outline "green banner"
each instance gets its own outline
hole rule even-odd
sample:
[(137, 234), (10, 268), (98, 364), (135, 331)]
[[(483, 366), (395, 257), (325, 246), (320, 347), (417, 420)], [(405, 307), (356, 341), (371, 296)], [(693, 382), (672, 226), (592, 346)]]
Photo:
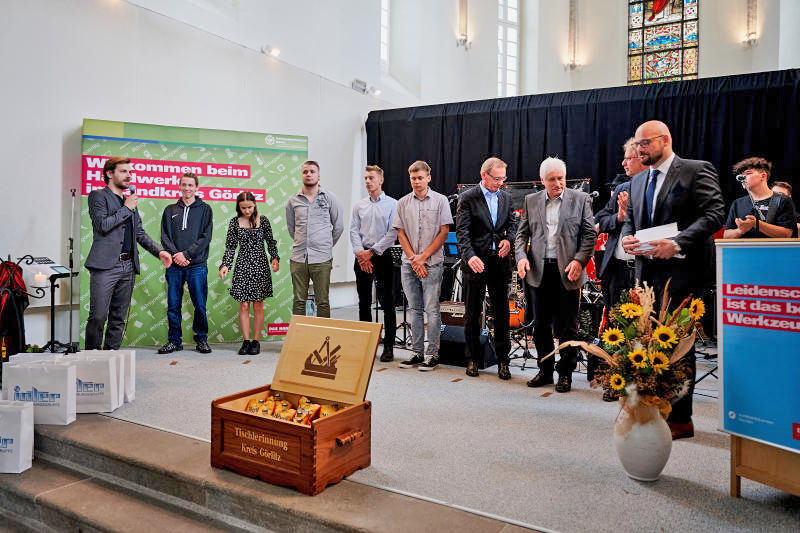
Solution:
[[(138, 210), (145, 230), (150, 237), (159, 243), (161, 218), (165, 208), (180, 198), (179, 182), (182, 172), (195, 172), (199, 177), (198, 195), (211, 206), (214, 219), (212, 240), (209, 251), (207, 316), (209, 324), (208, 343), (235, 342), (242, 339), (238, 318), (238, 302), (229, 295), (232, 274), (221, 280), (217, 273), (223, 254), (228, 225), (236, 213), (235, 197), (245, 189), (254, 194), (259, 213), (269, 219), (281, 259), (280, 272), (272, 274), (274, 296), (264, 301), (265, 325), (260, 338), (268, 340), (284, 335), (291, 315), (292, 289), (288, 263), (291, 246), (285, 220), (285, 202), (301, 187), (300, 166), (307, 158), (307, 137), (275, 134), (175, 127), (85, 119), (83, 123), (82, 162), (80, 264), (84, 263), (92, 244), (93, 232), (88, 210), (88, 194), (95, 189), (105, 187), (101, 170), (105, 162), (111, 156), (131, 158), (132, 182), (136, 186), (139, 199)], [(139, 246), (140, 272), (136, 280), (122, 346), (159, 346), (167, 342), (167, 289), (163, 264)], [(83, 267), (80, 276), (80, 339), (83, 346), (89, 309), (89, 271)], [(191, 327), (194, 308), (186, 288), (182, 308), (183, 341), (191, 342), (193, 335)]]

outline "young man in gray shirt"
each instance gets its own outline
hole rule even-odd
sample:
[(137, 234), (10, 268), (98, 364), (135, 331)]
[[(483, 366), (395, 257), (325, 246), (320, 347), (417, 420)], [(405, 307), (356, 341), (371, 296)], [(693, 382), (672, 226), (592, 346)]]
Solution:
[[(449, 231), (449, 226), (453, 221), (447, 198), (429, 188), (431, 168), (425, 161), (416, 161), (408, 168), (412, 191), (398, 201), (393, 223), (398, 232), (398, 239), (403, 250), (401, 280), (411, 313), (412, 357), (400, 363), (401, 368), (417, 367), (424, 371), (438, 369), (438, 356), (441, 320), (439, 298), (441, 290), (444, 256), (442, 248)], [(427, 314), (428, 324), (428, 350), (424, 350), (425, 329), (423, 312)]]
[(286, 204), (286, 221), (288, 230), (293, 242), (293, 248), (290, 260), (290, 270), (293, 287), (293, 315), (304, 315), (310, 279), (313, 283), (318, 316), (330, 318), (329, 292), (330, 276), (332, 268), (332, 249), (343, 232), (343, 215), (341, 206), (337, 198), (319, 185), (320, 175), (320, 168), (317, 162), (309, 160), (303, 163), (301, 167), (303, 185), (300, 192), (290, 197)]

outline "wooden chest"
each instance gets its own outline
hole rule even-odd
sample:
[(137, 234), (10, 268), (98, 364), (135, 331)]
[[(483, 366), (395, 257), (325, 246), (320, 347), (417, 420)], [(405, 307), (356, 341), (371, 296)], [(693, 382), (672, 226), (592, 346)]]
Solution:
[(440, 303), (441, 322), (443, 325), (458, 326), (465, 326), (465, 302), (445, 301)]
[[(314, 495), (359, 469), (371, 465), (371, 403), (364, 401), (382, 328), (381, 324), (299, 316), (293, 316), (281, 352), (280, 358), (271, 384), (216, 399), (212, 402), (211, 463), (216, 468), (225, 468), (275, 484), (295, 487), (302, 493)], [(338, 404), (339, 410), (329, 416), (317, 419), (306, 425), (245, 412), (249, 401), (263, 399), (276, 392), (296, 406), (301, 395), (320, 405)]]

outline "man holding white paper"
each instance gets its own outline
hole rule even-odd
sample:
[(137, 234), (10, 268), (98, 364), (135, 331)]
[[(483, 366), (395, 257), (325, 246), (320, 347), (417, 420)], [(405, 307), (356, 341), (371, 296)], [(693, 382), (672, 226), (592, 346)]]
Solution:
[[(707, 161), (682, 159), (673, 153), (672, 137), (667, 125), (659, 121), (650, 121), (640, 125), (635, 134), (635, 142), (641, 162), (649, 167), (632, 178), (628, 212), (621, 234), (623, 246), (626, 252), (636, 255), (636, 278), (646, 282), (655, 289), (657, 306), (666, 283), (670, 280), (669, 295), (674, 308), (687, 296), (702, 297), (704, 289), (713, 279), (714, 265), (714, 247), (712, 235), (723, 226), (725, 211), (716, 169)], [(673, 439), (691, 437), (695, 434), (691, 418), (695, 368), (695, 358), (693, 348), (685, 357), (692, 378), (688, 394), (676, 402), (668, 419)], [(647, 243), (640, 238), (650, 233)]]

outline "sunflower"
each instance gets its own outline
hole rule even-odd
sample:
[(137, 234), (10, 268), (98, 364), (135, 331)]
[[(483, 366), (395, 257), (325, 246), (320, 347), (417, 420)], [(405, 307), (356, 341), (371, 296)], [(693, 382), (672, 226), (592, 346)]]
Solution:
[(620, 312), (625, 319), (630, 319), (641, 316), (643, 311), (641, 306), (637, 304), (633, 303), (625, 303), (620, 306)]
[(669, 370), (669, 363), (667, 357), (663, 353), (655, 351), (650, 353), (649, 356), (653, 369), (657, 374), (661, 374), (664, 370)]
[(653, 331), (652, 336), (658, 343), (661, 348), (669, 349), (673, 345), (677, 343), (677, 338), (674, 331), (670, 327), (666, 326), (659, 326)]
[(625, 338), (623, 332), (619, 329), (615, 328), (611, 328), (604, 331), (602, 335), (602, 340), (607, 344), (613, 346), (617, 346), (624, 342)]
[(697, 298), (691, 301), (689, 308), (689, 312), (691, 317), (695, 320), (699, 320), (705, 313), (705, 304), (701, 299)]
[(632, 351), (628, 353), (628, 358), (636, 368), (642, 369), (647, 367), (648, 360), (647, 355), (644, 350), (637, 349)]
[(613, 390), (620, 391), (625, 387), (626, 383), (624, 378), (619, 374), (613, 374), (610, 378), (609, 383)]

